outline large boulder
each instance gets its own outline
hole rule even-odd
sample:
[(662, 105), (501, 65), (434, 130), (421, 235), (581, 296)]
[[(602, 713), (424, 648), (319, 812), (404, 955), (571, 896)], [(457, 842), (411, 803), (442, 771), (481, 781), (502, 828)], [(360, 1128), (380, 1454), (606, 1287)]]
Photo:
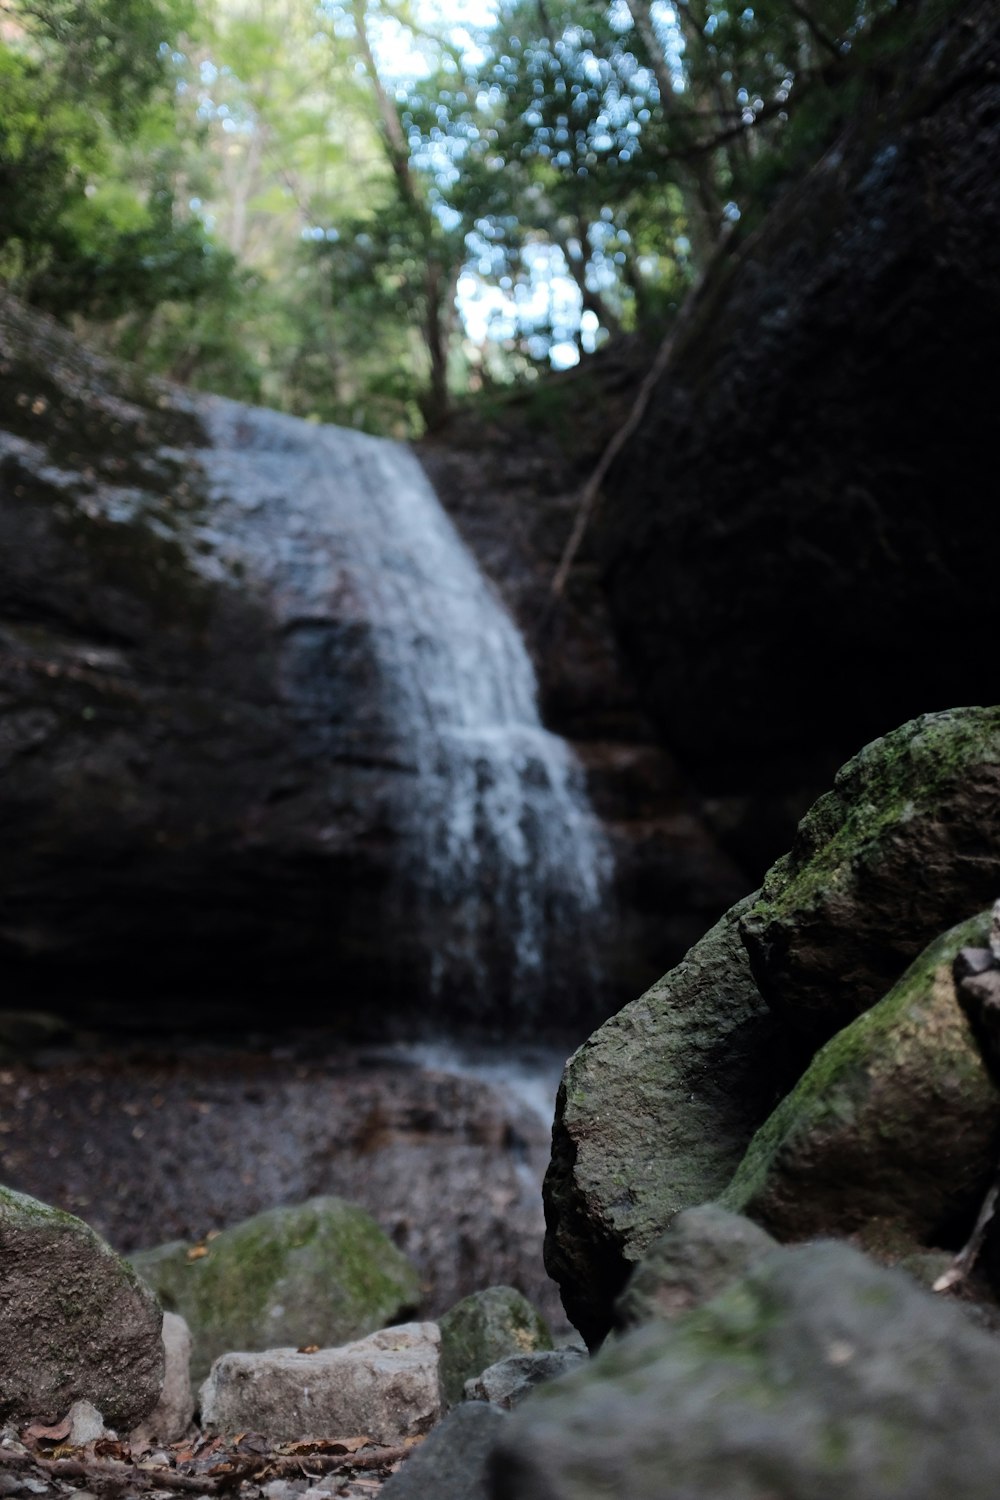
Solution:
[(882, 996), (933, 936), (993, 902), (1000, 888), (1000, 852), (995, 835), (995, 814), (1000, 796), (1000, 707), (958, 709), (925, 715), (866, 746), (836, 775), (833, 790), (818, 801), (801, 823), (792, 851), (769, 871), (757, 901), (743, 916), (741, 930), (760, 991), (788, 1022), (814, 1041), (826, 1039)]
[(609, 1345), (579, 1374), (541, 1389), (499, 1430), (493, 1461), (493, 1500), (598, 1500), (613, 1494), (636, 1500), (925, 1500), (992, 1500), (1000, 1488), (1000, 1448), (996, 1441), (996, 1390), (1000, 1375), (1000, 1342), (973, 1325), (958, 1308), (923, 1291), (902, 1272), (885, 1270), (844, 1244), (821, 1243), (775, 1251), (723, 1294), (674, 1323), (654, 1322)]
[(24, 1195), (0, 1187), (0, 1421), (36, 1419), (53, 1424), (78, 1400), (93, 1404), (111, 1427), (127, 1432), (157, 1405), (164, 1376), (161, 1313), (155, 1299), (129, 1266), (83, 1222)]
[(984, 945), (989, 929), (988, 913), (959, 925), (933, 943), (878, 1005), (857, 1018), (818, 1053), (796, 1087), (760, 1129), (722, 1199), (727, 1207), (750, 1216), (781, 1240), (859, 1233), (887, 1253), (942, 1242), (940, 1237), (974, 1214), (1000, 1159), (1000, 1094), (992, 1081), (957, 995), (951, 966), (960, 949)]
[(190, 1328), (193, 1342), (191, 1374), (195, 1382), (205, 1379), (213, 1360), (229, 1350), (258, 1351), (282, 1346), (339, 1345), (400, 1320), (419, 1303), (420, 1289), (416, 1271), (365, 1211), (336, 1197), (322, 1197), (299, 1205), (268, 1210), (194, 1247), (179, 1241), (132, 1256), (133, 1266), (158, 1294), (165, 1309), (181, 1314)]
[(788, 1073), (779, 1031), (756, 989), (737, 927), (751, 897), (726, 915), (690, 952), (685, 960), (637, 1000), (606, 1022), (568, 1061), (557, 1099), (552, 1158), (545, 1182), (547, 1269), (559, 1284), (567, 1313), (590, 1345), (598, 1343), (611, 1326), (613, 1304), (630, 1271), (679, 1210), (711, 1200), (726, 1187), (753, 1134), (779, 1098)]

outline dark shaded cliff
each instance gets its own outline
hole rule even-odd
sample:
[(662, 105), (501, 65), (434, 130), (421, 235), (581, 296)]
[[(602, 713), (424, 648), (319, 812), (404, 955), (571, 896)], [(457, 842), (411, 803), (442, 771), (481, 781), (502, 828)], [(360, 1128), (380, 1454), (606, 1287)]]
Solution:
[(782, 823), (858, 746), (923, 711), (997, 699), (989, 648), (1000, 608), (986, 572), (1000, 542), (1000, 508), (996, 505), (997, 351), (1000, 339), (1000, 12), (981, 3), (952, 15), (939, 35), (924, 38), (881, 79), (812, 173), (785, 193), (715, 296), (655, 392), (643, 426), (612, 472), (600, 521), (599, 546), (616, 627), (660, 734), (713, 805), (720, 829), (753, 868), (788, 843)]

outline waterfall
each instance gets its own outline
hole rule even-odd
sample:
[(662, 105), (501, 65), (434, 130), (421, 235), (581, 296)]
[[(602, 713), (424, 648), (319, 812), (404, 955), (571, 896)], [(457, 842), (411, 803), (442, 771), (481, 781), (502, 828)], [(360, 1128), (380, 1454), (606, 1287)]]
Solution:
[(394, 903), (410, 906), (426, 940), (428, 981), (434, 994), (466, 992), (469, 1010), (500, 981), (514, 1007), (540, 1007), (555, 985), (570, 989), (595, 983), (596, 937), (605, 914), (610, 862), (605, 840), (586, 800), (581, 771), (568, 745), (539, 722), (535, 672), (522, 638), (447, 516), (415, 455), (405, 445), (212, 398), (205, 406), (213, 447), (202, 456), (209, 481), (237, 517), (247, 516), (240, 545), (255, 551), (254, 570), (272, 573), (290, 651), (338, 653), (339, 700), (331, 709), (331, 754), (344, 760), (390, 765), (396, 774), (388, 815), (398, 847)]

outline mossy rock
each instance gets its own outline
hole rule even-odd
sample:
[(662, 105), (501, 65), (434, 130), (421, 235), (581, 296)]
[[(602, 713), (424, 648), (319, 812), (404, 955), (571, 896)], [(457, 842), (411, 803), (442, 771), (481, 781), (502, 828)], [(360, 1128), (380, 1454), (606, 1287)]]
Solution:
[(551, 1334), (546, 1322), (523, 1294), (510, 1286), (495, 1286), (472, 1294), (453, 1306), (439, 1321), (441, 1336), (440, 1380), (444, 1400), (451, 1406), (462, 1400), (465, 1383), (505, 1357), (553, 1349)]
[(603, 1500), (615, 1494), (634, 1500), (883, 1500), (991, 1500), (1000, 1490), (1000, 1446), (996, 1441), (996, 1390), (1000, 1375), (1000, 1341), (973, 1325), (957, 1305), (929, 1295), (901, 1272), (884, 1269), (842, 1242), (774, 1250), (719, 1296), (673, 1323), (653, 1322), (606, 1346), (581, 1372), (539, 1389), (499, 1432), (493, 1460), (493, 1500)]
[(605, 1023), (568, 1061), (557, 1099), (552, 1158), (545, 1182), (546, 1266), (560, 1287), (567, 1314), (593, 1348), (611, 1327), (613, 1304), (633, 1267), (680, 1210), (712, 1200), (726, 1187), (752, 1136), (794, 1078), (783, 1052), (780, 1030), (756, 989), (738, 932), (738, 920), (753, 896), (735, 907), (656, 985)]
[(57, 1422), (76, 1400), (90, 1401), (109, 1424), (127, 1432), (156, 1406), (163, 1381), (164, 1361), (160, 1308), (126, 1261), (117, 1255), (83, 1221), (24, 1195), (0, 1187), (0, 1420)]
[(178, 1241), (133, 1256), (133, 1265), (156, 1292), (165, 1309), (182, 1315), (192, 1333), (192, 1382), (199, 1383), (207, 1376), (213, 1360), (223, 1353), (312, 1345), (332, 1347), (357, 1339), (410, 1315), (420, 1299), (418, 1273), (364, 1210), (333, 1196), (316, 1198), (297, 1206), (276, 1208), (249, 1219), (194, 1247)]
[(653, 1320), (671, 1320), (711, 1299), (747, 1271), (751, 1265), (777, 1248), (775, 1240), (759, 1226), (743, 1215), (732, 1213), (715, 1203), (682, 1210), (637, 1265), (615, 1307), (615, 1328), (621, 1333)]
[(782, 1241), (822, 1234), (857, 1234), (875, 1250), (892, 1257), (937, 1242), (974, 1216), (1000, 1156), (1000, 1096), (989, 1075), (955, 991), (951, 965), (960, 947), (984, 945), (989, 925), (988, 913), (963, 923), (934, 942), (878, 1005), (859, 1017), (822, 1048), (798, 1084), (757, 1133), (722, 1200), (728, 1208), (748, 1215)]
[(1000, 802), (1000, 707), (974, 707), (924, 715), (865, 747), (837, 773), (833, 790), (817, 802), (800, 824), (793, 850), (769, 871), (758, 899), (742, 919), (741, 930), (761, 993), (789, 1022), (816, 1043), (825, 1040), (880, 999), (931, 939), (1000, 895), (1000, 844), (996, 837), (996, 809)]

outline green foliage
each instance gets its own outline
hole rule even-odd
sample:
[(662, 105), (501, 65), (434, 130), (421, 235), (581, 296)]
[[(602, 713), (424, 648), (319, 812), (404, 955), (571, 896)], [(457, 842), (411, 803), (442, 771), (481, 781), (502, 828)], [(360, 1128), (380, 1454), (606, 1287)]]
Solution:
[[(649, 330), (670, 320), (731, 218), (755, 222), (787, 179), (809, 169), (844, 129), (879, 115), (879, 101), (908, 47), (954, 9), (956, 0), (767, 0), (743, 6), (712, 0), (499, 0), (495, 24), (474, 37), (429, 26), (420, 0), (35, 0), (0, 0), (5, 22), (0, 49), (0, 277), (37, 305), (86, 325), (93, 338), (158, 372), (310, 416), (405, 434), (442, 420), (456, 391), (528, 377), (574, 343), (580, 356), (620, 330)], [(456, 288), (490, 331), (483, 349), (463, 337), (456, 310)], [(389, 69), (386, 38), (407, 39), (414, 59), (408, 79)]]

